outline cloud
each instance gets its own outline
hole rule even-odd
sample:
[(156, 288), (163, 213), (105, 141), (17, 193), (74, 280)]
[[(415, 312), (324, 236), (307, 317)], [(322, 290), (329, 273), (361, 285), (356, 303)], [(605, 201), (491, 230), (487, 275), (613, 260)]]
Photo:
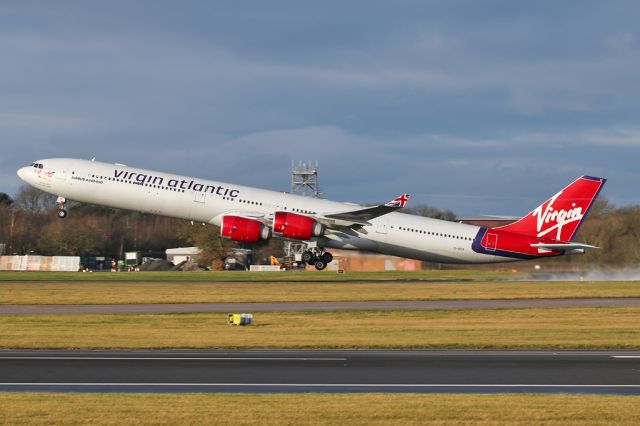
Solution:
[[(375, 1), (363, 16), (360, 6), (329, 1), (316, 6), (290, 1), (250, 5), (195, 3), (117, 2), (106, 5), (11, 3), (0, 4), (0, 142), (3, 149), (0, 166), (8, 171), (38, 158), (53, 156), (88, 157), (278, 189), (287, 189), (291, 160), (320, 161), (321, 183), (329, 197), (372, 203), (404, 189), (415, 192), (414, 202), (430, 202), (462, 212), (511, 213), (529, 208), (520, 204), (523, 192), (540, 196), (578, 174), (589, 173), (611, 177), (606, 193), (626, 203), (636, 202), (639, 127), (640, 67), (636, 3), (542, 2), (535, 7), (491, 2), (409, 2), (398, 5)], [(19, 183), (11, 172), (2, 181), (4, 190), (13, 191)], [(486, 204), (480, 199), (464, 198), (465, 194), (486, 194), (487, 199), (516, 201)], [(434, 200), (432, 194), (450, 194)]]
[(45, 115), (21, 114), (0, 113), (0, 129), (37, 129), (41, 132), (63, 130), (67, 131), (78, 130), (85, 130), (96, 126), (92, 121), (77, 117)]
[(544, 147), (553, 147), (568, 146), (577, 147), (600, 146), (616, 146), (633, 148), (636, 147), (640, 148), (640, 127), (613, 126), (606, 128), (592, 128), (569, 132), (534, 132), (517, 135), (510, 139), (512, 144), (529, 145)]
[(640, 128), (618, 128), (616, 127), (607, 133), (605, 132), (599, 131), (585, 135), (586, 142), (596, 145), (615, 146), (621, 146), (640, 147)]

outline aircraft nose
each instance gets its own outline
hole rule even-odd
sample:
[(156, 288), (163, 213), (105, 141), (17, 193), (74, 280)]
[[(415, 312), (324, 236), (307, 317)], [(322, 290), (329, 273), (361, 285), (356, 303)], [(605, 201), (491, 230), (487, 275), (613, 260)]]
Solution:
[(26, 181), (27, 172), (29, 168), (30, 167), (23, 167), (17, 171), (17, 175), (24, 181)]

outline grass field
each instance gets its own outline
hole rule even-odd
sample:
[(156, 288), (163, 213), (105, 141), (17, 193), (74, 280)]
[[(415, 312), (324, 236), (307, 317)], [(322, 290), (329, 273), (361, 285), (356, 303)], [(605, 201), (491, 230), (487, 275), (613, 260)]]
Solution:
[[(571, 309), (530, 309), (423, 311), (331, 312), (272, 312), (256, 313), (253, 326), (242, 328), (227, 327), (225, 314), (69, 315), (0, 315), (0, 347), (5, 348), (640, 348), (640, 308), (575, 308)], [(337, 301), (492, 299), (608, 297), (640, 297), (639, 282), (558, 282), (486, 281), (496, 272), (458, 271), (363, 273), (343, 275), (310, 272), (260, 273), (229, 272), (80, 274), (56, 273), (0, 273), (0, 304), (88, 304)], [(424, 282), (419, 279), (460, 280), (443, 282)], [(503, 277), (513, 278), (511, 273), (502, 273)], [(347, 278), (352, 282), (331, 282)]]
[(491, 279), (522, 278), (528, 275), (523, 273), (499, 271), (473, 270), (439, 270), (410, 272), (398, 271), (370, 272), (349, 272), (345, 274), (339, 274), (329, 271), (293, 271), (273, 272), (223, 271), (155, 272), (121, 272), (117, 273), (103, 272), (89, 273), (67, 272), (18, 272), (0, 271), (0, 281), (48, 281), (53, 280), (76, 281), (111, 280), (140, 281), (169, 281), (173, 280), (190, 281), (224, 280), (233, 281), (273, 281), (277, 282), (286, 281), (324, 281), (357, 280), (412, 280), (429, 279), (446, 280), (453, 279), (458, 280)]
[(339, 283), (315, 282), (250, 282), (246, 281), (230, 282), (110, 282), (76, 281), (60, 282), (32, 281), (28, 282), (0, 281), (0, 305), (41, 304), (125, 304), (244, 302), (342, 301), (374, 301), (389, 300), (400, 301), (423, 300), (484, 299), (629, 297), (640, 297), (640, 283), (631, 281), (605, 282), (525, 282), (502, 281), (484, 282), (480, 281), (438, 282), (343, 282)]
[(531, 424), (596, 425), (635, 425), (640, 417), (640, 396), (514, 395), (420, 395), (378, 394), (238, 395), (204, 394), (171, 395), (115, 394), (0, 393), (0, 422), (4, 424), (26, 425), (75, 424), (119, 425), (124, 424), (214, 424), (245, 425), (263, 424), (282, 425), (374, 425), (401, 424), (405, 425), (434, 424), (498, 425), (507, 424), (527, 425)]
[(0, 315), (0, 348), (56, 348), (60, 349), (81, 348), (101, 349), (208, 348), (397, 348), (410, 349), (453, 348), (514, 349), (537, 348), (569, 349), (604, 348), (640, 348), (640, 308), (569, 308), (565, 309), (525, 309), (404, 311), (326, 312), (267, 312), (254, 314), (254, 325), (246, 327), (231, 327), (226, 324), (226, 314), (193, 314), (59, 315)]
[[(640, 308), (568, 308), (564, 309), (527, 309), (331, 312), (267, 312), (254, 314), (254, 324), (248, 327), (227, 327), (225, 314), (31, 315), (0, 315), (0, 348), (50, 349), (281, 348), (381, 348), (426, 349), (457, 348), (498, 349), (640, 349)], [(223, 424), (244, 425), (260, 423), (289, 425), (362, 424), (558, 424), (636, 424), (640, 414), (640, 396), (527, 395), (298, 394), (294, 395), (234, 394), (112, 394), (0, 393), (0, 424)], [(83, 274), (47, 273), (0, 273), (0, 304), (97, 304), (308, 301), (491, 299), (605, 297), (640, 297), (638, 282), (524, 282), (522, 274), (468, 271), (410, 272), (344, 274), (295, 272), (269, 274), (228, 272)], [(421, 282), (417, 280), (458, 280), (453, 282)]]

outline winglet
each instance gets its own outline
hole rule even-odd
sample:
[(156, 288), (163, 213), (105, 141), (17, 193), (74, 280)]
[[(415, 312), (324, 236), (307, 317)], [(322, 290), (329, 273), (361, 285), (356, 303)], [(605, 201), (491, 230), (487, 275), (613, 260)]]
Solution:
[(408, 195), (403, 193), (402, 195), (385, 204), (385, 206), (403, 208), (407, 203), (410, 197), (409, 193)]

